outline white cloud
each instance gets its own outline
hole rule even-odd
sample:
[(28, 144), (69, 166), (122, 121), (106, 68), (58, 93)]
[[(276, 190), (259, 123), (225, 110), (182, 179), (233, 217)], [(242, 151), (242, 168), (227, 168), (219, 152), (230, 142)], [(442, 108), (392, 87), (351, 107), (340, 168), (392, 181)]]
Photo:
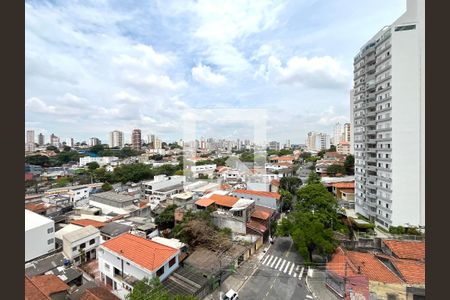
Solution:
[(225, 83), (226, 81), (226, 77), (220, 74), (214, 73), (209, 66), (204, 65), (202, 64), (198, 64), (197, 66), (192, 68), (191, 72), (193, 79), (199, 82), (211, 85), (221, 85)]
[(150, 75), (143, 77), (136, 75), (129, 75), (125, 76), (128, 83), (136, 85), (140, 87), (154, 89), (166, 90), (170, 90), (175, 91), (184, 88), (188, 86), (185, 81), (174, 82), (166, 75), (158, 75), (150, 74)]
[(115, 94), (114, 95), (113, 97), (122, 103), (137, 104), (142, 102), (143, 101), (141, 97), (131, 95), (131, 94), (123, 90), (121, 90), (121, 91)]
[(267, 59), (267, 64), (261, 65), (257, 73), (259, 75), (263, 77), (267, 80), (273, 80), (278, 84), (298, 85), (315, 88), (343, 88), (350, 87), (350, 73), (344, 69), (340, 62), (330, 56), (314, 57), (311, 58), (295, 56), (289, 59), (284, 67), (281, 61), (276, 57), (272, 55)]
[(57, 113), (56, 107), (51, 105), (49, 105), (42, 100), (36, 97), (33, 97), (26, 99), (25, 105), (25, 109), (31, 112), (44, 113), (48, 113), (53, 114)]
[(329, 106), (326, 110), (322, 112), (319, 119), (317, 123), (321, 125), (328, 126), (334, 125), (335, 124), (339, 122), (343, 123), (348, 122), (348, 117), (343, 115), (338, 115), (335, 111), (335, 110), (334, 106)]

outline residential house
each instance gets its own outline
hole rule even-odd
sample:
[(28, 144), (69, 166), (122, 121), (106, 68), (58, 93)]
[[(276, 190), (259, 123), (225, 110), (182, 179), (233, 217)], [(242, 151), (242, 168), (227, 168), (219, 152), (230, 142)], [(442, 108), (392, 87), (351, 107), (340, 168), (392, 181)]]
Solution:
[(266, 192), (249, 190), (245, 190), (239, 189), (241, 190), (233, 190), (232, 195), (240, 198), (244, 198), (252, 200), (255, 200), (255, 204), (261, 206), (267, 207), (278, 211), (280, 207), (280, 200), (281, 196), (279, 193), (271, 192)]
[(248, 232), (254, 232), (258, 234), (263, 236), (263, 241), (266, 242), (269, 238), (269, 236), (273, 234), (270, 230), (271, 225), (276, 219), (277, 215), (276, 211), (267, 207), (255, 205), (253, 210), (250, 216), (250, 219), (247, 224), (247, 228)]
[[(213, 223), (220, 228), (229, 228), (234, 233), (245, 235), (247, 232), (247, 222), (249, 222), (251, 213), (254, 209), (254, 201), (246, 199), (241, 199), (234, 197), (218, 195), (214, 195), (209, 198), (215, 200), (215, 206), (219, 208), (219, 209), (211, 213)], [(235, 203), (231, 207), (227, 207), (233, 202)]]
[(43, 275), (32, 277), (25, 275), (25, 300), (46, 300), (50, 299), (55, 300), (65, 300), (67, 295), (67, 291), (70, 287), (55, 275)]
[(131, 226), (123, 224), (121, 224), (117, 222), (109, 222), (104, 225), (104, 226), (100, 228), (101, 239), (101, 243), (116, 237), (124, 233), (130, 232), (132, 228)]
[[(339, 246), (332, 259), (327, 265), (327, 275), (326, 284), (338, 295), (343, 296), (344, 292), (356, 292), (369, 299), (394, 299), (398, 300), (421, 299), (425, 299), (425, 262), (408, 259), (402, 259), (382, 253), (372, 252), (347, 251)], [(356, 284), (359, 290), (350, 290), (352, 283)]]
[(190, 167), (190, 169), (194, 177), (195, 178), (199, 178), (200, 175), (205, 175), (209, 177), (210, 178), (212, 177), (214, 172), (216, 169), (217, 165), (215, 164), (209, 164), (205, 165), (195, 165)]
[(120, 159), (117, 157), (112, 157), (114, 156), (106, 157), (94, 157), (87, 156), (83, 157), (80, 157), (79, 160), (79, 166), (82, 167), (83, 167), (90, 163), (95, 162), (99, 164), (100, 166), (104, 166), (109, 164), (112, 162), (117, 161)]
[(336, 149), (337, 153), (341, 154), (346, 155), (350, 154), (350, 143), (345, 141), (341, 141), (336, 147)]
[(355, 189), (355, 185), (353, 180), (352, 182), (341, 182), (331, 183), (332, 191), (332, 192), (339, 202), (340, 201), (354, 202)]
[(111, 288), (120, 299), (125, 299), (126, 295), (132, 290), (135, 283), (145, 277), (151, 279), (157, 276), (162, 281), (170, 275), (174, 270), (178, 268), (180, 250), (143, 238), (127, 233), (125, 233), (102, 244), (97, 250), (98, 256), (98, 264), (102, 282)]
[(80, 228), (76, 230), (63, 235), (63, 252), (66, 258), (67, 258), (76, 265), (78, 265), (85, 262), (96, 258), (96, 249), (100, 244), (100, 230), (89, 224), (88, 226)]
[(273, 192), (277, 193), (279, 189), (280, 185), (280, 180), (278, 179), (273, 179), (270, 183), (270, 190), (268, 191)]
[(154, 177), (154, 180), (142, 182), (142, 187), (145, 193), (148, 197), (150, 201), (155, 201), (158, 203), (161, 201), (166, 201), (170, 197), (175, 194), (183, 192), (183, 187), (186, 180), (185, 176), (181, 176), (175, 175), (173, 176), (159, 175)]
[(25, 209), (25, 262), (29, 261), (48, 254), (52, 253), (55, 249), (55, 228), (54, 221), (48, 218), (38, 214)]

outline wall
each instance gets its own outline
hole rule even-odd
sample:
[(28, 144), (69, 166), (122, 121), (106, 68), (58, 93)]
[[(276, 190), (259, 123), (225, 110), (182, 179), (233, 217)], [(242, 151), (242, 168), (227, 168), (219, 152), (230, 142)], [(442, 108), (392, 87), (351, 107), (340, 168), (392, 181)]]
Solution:
[(213, 222), (214, 224), (220, 228), (229, 228), (235, 233), (246, 234), (246, 223), (241, 221), (236, 220), (226, 216), (219, 216), (214, 214), (213, 216), (212, 214)]
[(417, 20), (414, 1), (408, 1), (408, 11), (393, 24), (392, 42), (392, 150), (392, 226), (409, 224), (416, 225), (424, 225), (422, 208), (424, 183), (421, 172), (423, 154), (421, 153), (424, 142), (421, 137), (424, 129), (421, 119), (424, 99), (421, 95), (421, 77), (423, 72), (420, 68), (422, 54), (419, 45), (419, 34), (418, 29), (405, 31), (394, 31), (396, 26), (404, 24), (415, 24)]
[(406, 286), (401, 284), (389, 284), (380, 282), (370, 281), (369, 282), (369, 289), (370, 293), (372, 293), (376, 294), (377, 298), (377, 300), (387, 300), (388, 298), (387, 299), (388, 294), (394, 294), (397, 296), (397, 300), (406, 300)]
[[(85, 254), (93, 249), (94, 249), (100, 245), (100, 231), (97, 232), (97, 233), (90, 235), (72, 243), (68, 241), (63, 237), (63, 252), (65, 256), (71, 260), (72, 260), (77, 257), (80, 256), (79, 247), (82, 243), (86, 243), (86, 247), (84, 248)], [(93, 239), (95, 239), (95, 243), (93, 245), (89, 245), (89, 241)], [(73, 248), (77, 246), (77, 250), (73, 251), (72, 248)]]
[(236, 197), (248, 199), (253, 200), (255, 200), (255, 204), (261, 206), (268, 207), (275, 210), (278, 210), (277, 201), (275, 198), (271, 198), (267, 197), (245, 194), (233, 193)]
[[(55, 250), (55, 237), (54, 222), (52, 221), (47, 224), (42, 225), (31, 229), (25, 232), (25, 262), (46, 254)], [(52, 228), (52, 232), (50, 234), (46, 231), (50, 228)], [(48, 239), (53, 239), (52, 243), (48, 245)]]
[[(145, 277), (152, 279), (155, 275), (152, 271), (146, 270), (129, 260), (120, 256), (109, 250), (103, 247), (98, 247), (97, 252), (99, 271), (107, 276), (117, 283), (117, 287), (119, 291), (119, 294), (124, 295), (129, 294), (123, 286), (120, 278), (114, 277), (114, 267), (121, 271), (122, 269), (122, 265), (121, 261), (123, 260), (123, 269), (124, 275), (131, 275), (139, 280), (143, 279)], [(164, 274), (160, 278), (161, 281), (165, 280), (170, 274), (178, 268), (179, 264), (179, 252), (167, 260), (167, 262), (164, 266)], [(176, 263), (169, 269), (168, 262), (174, 257), (176, 257)], [(104, 267), (106, 262), (110, 266), (109, 270)]]

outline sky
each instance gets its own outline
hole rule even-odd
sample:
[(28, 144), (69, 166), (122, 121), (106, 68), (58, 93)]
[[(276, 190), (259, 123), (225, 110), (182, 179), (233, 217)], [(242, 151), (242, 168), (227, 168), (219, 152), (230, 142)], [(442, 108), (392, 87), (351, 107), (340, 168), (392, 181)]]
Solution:
[(81, 142), (96, 136), (107, 144), (109, 131), (122, 130), (126, 141), (130, 141), (132, 128), (141, 128), (144, 139), (152, 133), (166, 141), (182, 139), (185, 116), (192, 110), (202, 115), (196, 126), (198, 136), (233, 139), (252, 138), (253, 123), (225, 117), (222, 112), (231, 109), (254, 117), (264, 110), (267, 140), (296, 143), (304, 143), (309, 130), (333, 134), (333, 124), (349, 122), (349, 92), (352, 85), (353, 59), (362, 45), (384, 26), (390, 24), (406, 10), (406, 0), (361, 0), (221, 1), (172, 1), (168, 0), (138, 1), (108, 0), (68, 1), (25, 1), (25, 127), (48, 136), (52, 133), (64, 139), (71, 137)]

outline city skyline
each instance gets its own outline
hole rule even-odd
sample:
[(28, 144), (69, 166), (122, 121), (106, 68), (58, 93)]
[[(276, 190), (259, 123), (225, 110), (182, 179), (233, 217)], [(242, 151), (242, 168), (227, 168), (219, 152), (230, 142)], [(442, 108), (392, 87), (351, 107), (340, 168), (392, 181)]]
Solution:
[[(267, 140), (287, 140), (304, 142), (308, 131), (331, 132), (336, 122), (345, 123), (350, 121), (348, 94), (352, 84), (353, 55), (374, 32), (405, 11), (404, 0), (379, 2), (377, 6), (366, 3), (353, 2), (351, 11), (337, 3), (302, 1), (255, 2), (240, 6), (233, 3), (213, 8), (201, 1), (196, 3), (155, 3), (137, 6), (105, 2), (83, 3), (68, 2), (52, 4), (35, 1), (26, 3), (26, 128), (48, 136), (53, 132), (58, 132), (58, 136), (80, 140), (95, 136), (104, 141), (108, 141), (108, 133), (118, 128), (126, 134), (136, 128), (174, 141), (181, 138), (181, 117), (186, 108), (253, 108), (266, 109), (271, 116), (267, 131)], [(219, 115), (204, 123), (202, 135), (245, 139), (245, 132), (241, 123), (215, 124)], [(360, 30), (352, 30), (356, 25)]]

